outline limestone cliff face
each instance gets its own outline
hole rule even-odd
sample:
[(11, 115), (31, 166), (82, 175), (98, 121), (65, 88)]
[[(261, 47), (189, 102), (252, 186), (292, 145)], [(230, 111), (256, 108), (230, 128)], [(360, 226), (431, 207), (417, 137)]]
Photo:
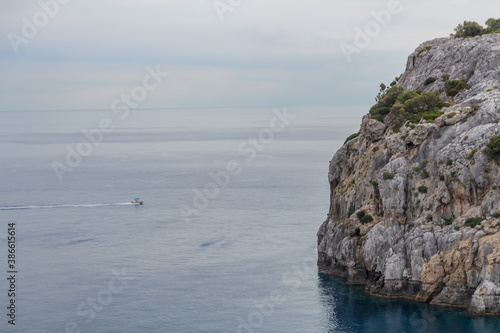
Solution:
[[(406, 90), (441, 91), (441, 99), (450, 101), (451, 106), (441, 110), (445, 113), (434, 121), (402, 126), (399, 133), (369, 116), (363, 118), (359, 136), (345, 144), (336, 153), (331, 161), (328, 175), (331, 188), (329, 216), (318, 231), (318, 265), (332, 273), (345, 276), (349, 282), (366, 284), (369, 293), (387, 296), (404, 297), (439, 304), (467, 307), (471, 313), (500, 315), (500, 219), (493, 216), (500, 216), (500, 169), (497, 162), (488, 160), (483, 151), (492, 136), (500, 134), (500, 33), (467, 39), (443, 38), (423, 43), (409, 56), (406, 70), (397, 83)], [(466, 80), (471, 88), (462, 91), (452, 99), (443, 92), (445, 83), (440, 79), (426, 86), (423, 82), (430, 77), (440, 78), (444, 73), (450, 74), (450, 80)], [(463, 224), (468, 217), (481, 217), (486, 219), (474, 228)], [(363, 214), (373, 216), (373, 221), (359, 219)]]

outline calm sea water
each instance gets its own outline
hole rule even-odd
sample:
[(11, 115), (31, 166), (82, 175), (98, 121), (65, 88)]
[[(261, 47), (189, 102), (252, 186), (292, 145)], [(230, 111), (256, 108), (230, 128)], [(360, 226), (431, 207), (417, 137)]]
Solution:
[[(270, 137), (269, 124), (275, 115), (271, 109), (221, 110), (166, 110), (134, 111), (123, 120), (108, 111), (34, 112), (0, 112), (1, 195), (0, 202), (0, 266), (7, 277), (7, 230), (9, 222), (16, 222), (16, 327), (7, 324), (8, 284), (5, 278), (0, 283), (1, 307), (4, 313), (0, 323), (0, 332), (183, 332), (499, 332), (500, 319), (468, 317), (463, 311), (404, 301), (372, 298), (363, 294), (362, 288), (345, 285), (342, 279), (327, 275), (316, 268), (316, 231), (327, 215), (329, 190), (327, 181), (328, 161), (347, 136), (359, 130), (360, 110), (354, 107), (350, 111), (354, 118), (338, 118), (340, 108), (288, 109), (296, 118), (282, 131)], [(109, 118), (115, 127), (112, 132), (103, 134), (101, 145), (95, 146), (59, 181), (50, 165), (55, 161), (64, 164), (68, 149), (78, 149), (79, 143), (88, 142), (82, 131), (96, 129), (103, 118)], [(238, 163), (240, 173), (227, 178), (222, 177), (230, 160)], [(250, 157), (251, 140), (261, 133), (254, 159)], [(135, 196), (144, 199), (143, 207), (128, 204)], [(180, 207), (197, 209), (187, 220)], [(215, 186), (214, 174), (219, 175), (220, 186)]]

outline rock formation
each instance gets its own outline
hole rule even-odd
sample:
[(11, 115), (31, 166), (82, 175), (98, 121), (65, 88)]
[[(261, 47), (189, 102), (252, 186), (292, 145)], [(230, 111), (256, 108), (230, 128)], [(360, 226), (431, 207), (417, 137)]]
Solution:
[[(467, 39), (443, 38), (423, 43), (409, 56), (406, 70), (396, 83), (406, 90), (438, 91), (442, 100), (446, 100), (450, 105), (441, 109), (442, 115), (431, 121), (422, 120), (416, 124), (406, 123), (398, 130), (368, 115), (363, 118), (359, 136), (345, 143), (336, 153), (331, 161), (328, 175), (331, 188), (329, 216), (318, 231), (318, 265), (333, 274), (345, 276), (350, 283), (365, 284), (368, 292), (375, 295), (409, 298), (436, 304), (466, 307), (473, 314), (500, 315), (500, 163), (489, 159), (483, 151), (491, 138), (500, 134), (500, 33)], [(449, 74), (449, 80), (465, 80), (469, 87), (452, 98), (445, 91), (446, 82), (440, 78), (445, 73)], [(433, 82), (425, 84), (429, 77), (438, 78)]]

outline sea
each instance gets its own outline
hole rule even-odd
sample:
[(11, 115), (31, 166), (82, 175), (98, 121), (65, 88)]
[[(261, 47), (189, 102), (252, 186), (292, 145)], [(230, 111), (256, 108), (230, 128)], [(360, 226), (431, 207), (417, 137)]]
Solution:
[[(362, 115), (367, 109), (361, 106), (301, 107), (279, 107), (260, 108), (152, 109), (115, 113), (109, 110), (13, 111), (0, 113), (0, 265), (3, 277), (0, 281), (0, 332), (47, 333), (79, 332), (102, 333), (274, 332), (319, 333), (399, 332), (500, 332), (500, 318), (470, 316), (462, 309), (436, 306), (404, 300), (375, 298), (365, 294), (363, 287), (347, 285), (342, 278), (331, 276), (316, 267), (316, 232), (327, 215), (329, 200), (328, 168), (331, 157), (349, 135), (358, 131)], [(132, 205), (133, 198), (143, 199), (143, 205)]]

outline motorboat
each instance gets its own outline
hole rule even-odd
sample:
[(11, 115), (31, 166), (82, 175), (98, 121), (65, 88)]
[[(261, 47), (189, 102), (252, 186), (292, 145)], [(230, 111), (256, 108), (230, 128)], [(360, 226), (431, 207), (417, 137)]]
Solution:
[(141, 200), (139, 199), (141, 198), (134, 198), (134, 200), (130, 202), (133, 204), (136, 205), (143, 205), (143, 201)]

